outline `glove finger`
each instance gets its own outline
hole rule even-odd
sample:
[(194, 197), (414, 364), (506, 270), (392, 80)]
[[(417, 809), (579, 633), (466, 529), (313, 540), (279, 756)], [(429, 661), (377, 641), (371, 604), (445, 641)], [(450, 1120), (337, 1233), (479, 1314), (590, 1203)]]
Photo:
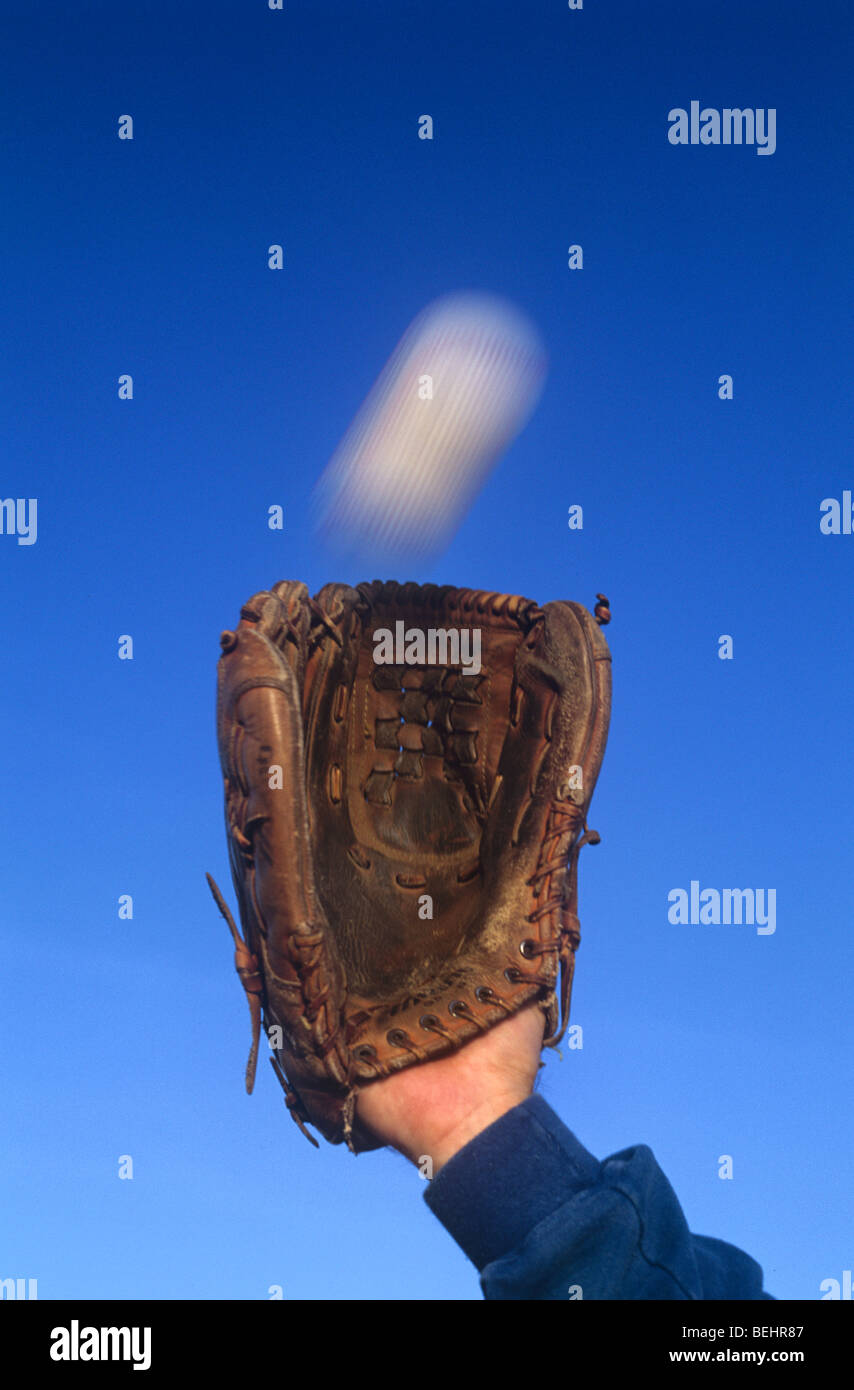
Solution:
[(218, 719), (232, 847), (232, 866), (250, 948), (262, 952), (266, 965), (268, 1015), (281, 1019), (292, 1038), (301, 1039), (306, 1052), (327, 1056), (331, 1071), (337, 1071), (333, 1046), (338, 1030), (344, 981), (327, 945), (327, 923), (316, 892), (305, 789), (303, 735), (300, 693), (296, 677), (276, 646), (254, 622), (243, 620), (220, 662)]

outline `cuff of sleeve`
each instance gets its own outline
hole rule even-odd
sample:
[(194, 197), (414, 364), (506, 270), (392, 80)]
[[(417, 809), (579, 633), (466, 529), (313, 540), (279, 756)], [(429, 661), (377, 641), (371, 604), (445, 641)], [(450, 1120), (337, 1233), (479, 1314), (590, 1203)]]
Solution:
[(600, 1165), (561, 1121), (543, 1098), (535, 1094), (491, 1124), (450, 1159), (423, 1194), (427, 1205), (479, 1270), (517, 1247), (538, 1223), (565, 1202), (574, 1192), (598, 1182)]

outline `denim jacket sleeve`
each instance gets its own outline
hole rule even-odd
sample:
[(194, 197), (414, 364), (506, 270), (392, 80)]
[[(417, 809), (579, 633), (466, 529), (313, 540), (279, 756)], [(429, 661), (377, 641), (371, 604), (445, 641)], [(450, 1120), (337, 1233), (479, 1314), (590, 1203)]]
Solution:
[(544, 1300), (759, 1300), (773, 1297), (762, 1290), (762, 1269), (748, 1254), (720, 1240), (691, 1234), (676, 1196), (648, 1146), (634, 1146), (600, 1162), (587, 1151), (540, 1096), (534, 1095), (480, 1133), (446, 1164), (424, 1193), (427, 1204), (478, 1269), (485, 1299)]

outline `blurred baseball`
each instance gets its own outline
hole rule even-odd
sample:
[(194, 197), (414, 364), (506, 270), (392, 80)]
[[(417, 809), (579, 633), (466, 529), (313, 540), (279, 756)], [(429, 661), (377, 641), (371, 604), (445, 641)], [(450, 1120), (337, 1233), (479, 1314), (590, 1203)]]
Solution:
[(527, 422), (541, 393), (546, 367), (546, 352), (534, 327), (524, 315), (501, 298), (479, 293), (460, 293), (438, 299), (417, 316), (398, 345), (318, 482), (315, 501), (319, 531), (338, 548), (384, 560), (424, 558), (445, 547), (495, 462)]

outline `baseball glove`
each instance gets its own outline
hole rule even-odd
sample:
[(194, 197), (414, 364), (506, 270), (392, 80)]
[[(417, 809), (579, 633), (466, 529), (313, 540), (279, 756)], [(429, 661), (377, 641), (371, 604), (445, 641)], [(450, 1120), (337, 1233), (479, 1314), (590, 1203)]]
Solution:
[(585, 820), (603, 756), (610, 714), (610, 654), (599, 625), (611, 617), (602, 595), (594, 618), (577, 602), (547, 603), (467, 589), (377, 581), (358, 585), (328, 584), (312, 599), (303, 583), (282, 581), (245, 604), (237, 630), (222, 633), (218, 677), (217, 724), (231, 865), (244, 938), (210, 875), (207, 879), (234, 938), (236, 966), (249, 1000), (253, 1037), (245, 1084), (252, 1091), (262, 1021), (289, 1109), (308, 1138), (307, 1123), (356, 1152), (380, 1146), (358, 1123), (358, 1090), (406, 1067), (445, 1056), (517, 1011), (536, 1004), (546, 1012), (546, 1045), (556, 1045), (566, 1028), (575, 955), (580, 939), (576, 890), (577, 852), (600, 838)]

